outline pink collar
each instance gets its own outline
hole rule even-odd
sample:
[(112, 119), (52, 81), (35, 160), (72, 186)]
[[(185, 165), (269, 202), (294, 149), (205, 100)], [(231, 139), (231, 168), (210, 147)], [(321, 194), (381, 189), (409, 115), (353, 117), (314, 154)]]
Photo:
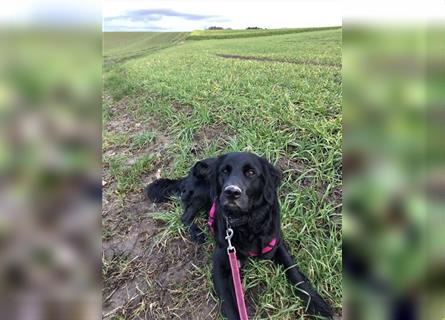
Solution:
[[(216, 207), (216, 202), (215, 200), (212, 204), (211, 209), (210, 209), (207, 223), (209, 230), (212, 235), (214, 235), (214, 229), (213, 225), (215, 217)], [(275, 237), (261, 250), (261, 254), (265, 254), (269, 252), (273, 249), (277, 242), (277, 240)], [(248, 255), (252, 257), (257, 256), (260, 254), (250, 251), (249, 250)]]
[[(262, 247), (261, 254), (265, 254), (271, 251), (276, 244), (277, 241), (276, 238), (273, 238), (263, 249)], [(249, 251), (248, 254), (252, 257), (260, 255), (256, 253), (254, 253), (256, 252)]]
[(216, 209), (216, 202), (215, 200), (212, 204), (211, 208), (209, 212), (208, 220), (207, 222), (209, 230), (212, 235), (214, 235), (214, 229), (213, 225)]

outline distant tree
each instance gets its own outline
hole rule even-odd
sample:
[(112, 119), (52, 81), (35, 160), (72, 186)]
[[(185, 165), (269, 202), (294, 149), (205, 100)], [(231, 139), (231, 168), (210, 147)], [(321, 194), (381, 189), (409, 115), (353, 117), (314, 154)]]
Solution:
[(246, 28), (247, 30), (252, 29), (261, 29), (263, 28), (255, 27), (248, 27)]
[(222, 27), (216, 26), (212, 26), (207, 29), (209, 30), (222, 30), (225, 28)]

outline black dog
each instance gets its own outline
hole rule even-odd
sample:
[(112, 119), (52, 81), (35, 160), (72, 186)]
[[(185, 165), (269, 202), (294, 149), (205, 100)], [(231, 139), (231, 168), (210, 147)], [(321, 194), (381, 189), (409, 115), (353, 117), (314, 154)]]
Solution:
[(239, 319), (229, 263), (227, 253), (226, 226), (230, 225), (234, 232), (232, 243), (236, 249), (239, 262), (243, 265), (247, 258), (255, 256), (264, 259), (270, 259), (283, 266), (291, 283), (298, 287), (296, 293), (306, 306), (309, 314), (332, 318), (332, 312), (329, 306), (312, 287), (308, 280), (297, 269), (282, 240), (280, 225), (280, 210), (277, 198), (276, 192), (281, 180), (281, 173), (266, 160), (251, 153), (229, 153), (216, 158), (207, 159), (196, 163), (187, 177), (178, 180), (160, 179), (149, 185), (146, 190), (149, 198), (158, 203), (166, 200), (171, 196), (181, 194), (181, 199), (185, 210), (181, 220), (190, 228), (192, 239), (202, 241), (202, 231), (192, 222), (196, 214), (201, 209), (207, 211), (212, 208), (213, 215), (208, 222), (210, 229), (215, 234), (216, 244), (213, 255), (213, 275), (214, 287), (222, 302), (222, 314), (229, 319)]
[(146, 187), (146, 194), (154, 203), (159, 203), (168, 201), (170, 197), (176, 196), (180, 196), (184, 211), (181, 220), (185, 226), (189, 229), (190, 235), (192, 240), (198, 243), (203, 243), (204, 239), (203, 232), (193, 221), (197, 213), (200, 211), (208, 212), (211, 206), (211, 200), (210, 187), (217, 158), (209, 158), (196, 163), (186, 177), (177, 180), (167, 179), (158, 179)]

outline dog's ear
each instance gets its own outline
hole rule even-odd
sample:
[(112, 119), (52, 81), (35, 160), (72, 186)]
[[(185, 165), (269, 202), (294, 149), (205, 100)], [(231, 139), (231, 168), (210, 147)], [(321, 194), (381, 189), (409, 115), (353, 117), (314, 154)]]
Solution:
[(271, 164), (265, 158), (260, 158), (264, 172), (265, 182), (265, 186), (263, 191), (263, 195), (266, 201), (270, 204), (274, 204), (276, 197), (276, 192), (281, 182), (282, 176), (280, 171)]
[(211, 178), (210, 179), (210, 190), (211, 198), (214, 199), (216, 198), (220, 195), (221, 191), (221, 187), (219, 184), (219, 178), (218, 180), (219, 175), (220, 165), (225, 157), (225, 155), (221, 155), (221, 156), (212, 159), (212, 169), (213, 167), (212, 173), (213, 173)]
[(198, 161), (194, 166), (192, 170), (192, 175), (199, 179), (206, 180), (210, 178), (212, 171), (212, 169), (208, 162), (205, 160), (201, 160), (203, 161)]

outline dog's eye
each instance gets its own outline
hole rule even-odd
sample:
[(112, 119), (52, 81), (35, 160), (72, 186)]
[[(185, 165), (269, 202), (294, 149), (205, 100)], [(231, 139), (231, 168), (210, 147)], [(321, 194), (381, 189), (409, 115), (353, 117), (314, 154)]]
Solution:
[(248, 169), (250, 170), (247, 170), (245, 174), (247, 175), (245, 176), (252, 177), (256, 175), (256, 172), (252, 169)]
[(221, 170), (222, 174), (228, 174), (230, 170), (228, 169), (230, 168), (227, 167), (223, 168), (222, 172)]

